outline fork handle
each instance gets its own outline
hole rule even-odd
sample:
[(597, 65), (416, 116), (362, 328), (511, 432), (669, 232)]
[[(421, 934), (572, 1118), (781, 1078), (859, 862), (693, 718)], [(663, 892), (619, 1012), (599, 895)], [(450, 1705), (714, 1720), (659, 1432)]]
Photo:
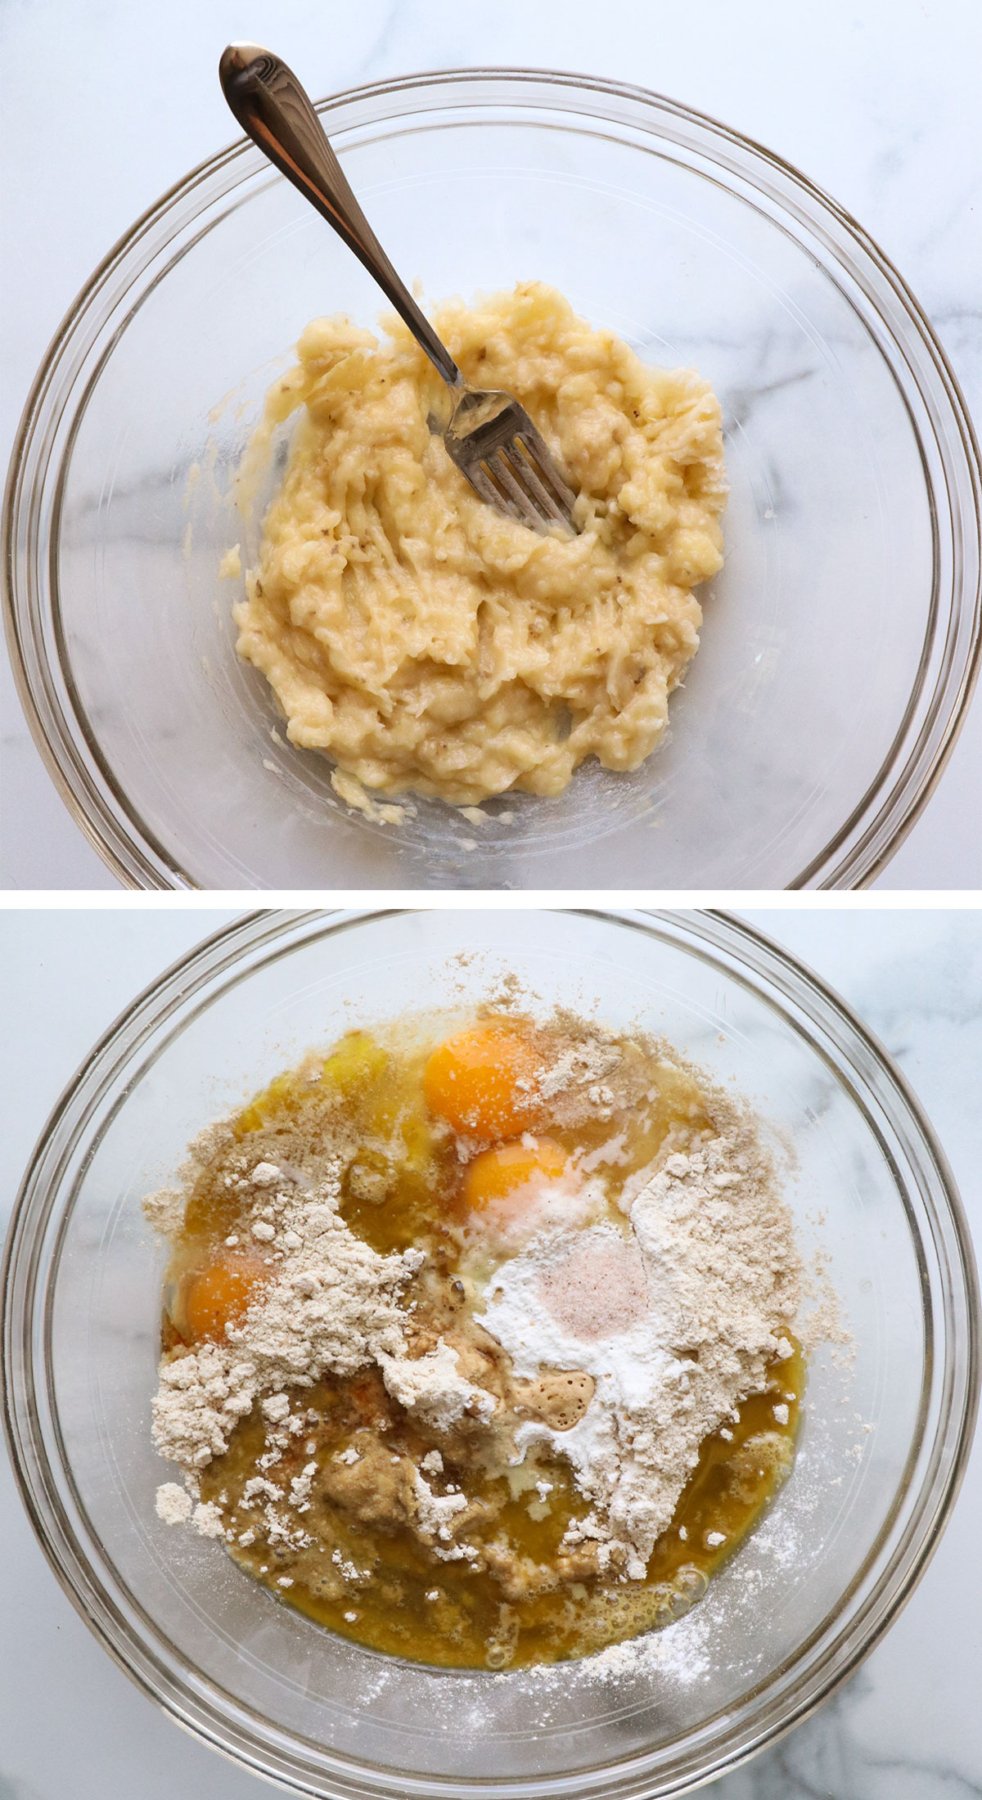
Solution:
[(219, 77), (229, 107), (246, 134), (334, 228), (380, 286), (448, 387), (460, 390), (466, 385), (460, 371), (393, 267), (363, 213), (346, 178), (307, 93), (288, 66), (268, 50), (247, 43), (228, 45), (220, 58)]

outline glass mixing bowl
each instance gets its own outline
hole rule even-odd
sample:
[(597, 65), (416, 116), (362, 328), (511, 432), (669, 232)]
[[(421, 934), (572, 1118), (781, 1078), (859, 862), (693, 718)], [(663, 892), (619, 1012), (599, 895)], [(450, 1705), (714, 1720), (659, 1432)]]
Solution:
[[(180, 1722), (251, 1766), (309, 1794), (352, 1800), (389, 1796), (537, 1800), (672, 1795), (729, 1768), (804, 1716), (859, 1662), (911, 1589), (938, 1539), (967, 1455), (977, 1394), (978, 1304), (967, 1230), (944, 1158), (902, 1077), (849, 1011), (810, 974), (743, 924), (707, 914), (431, 912), (255, 915), (210, 938), (136, 1000), (99, 1043), (55, 1109), (27, 1174), (10, 1236), (5, 1285), (6, 1421), (25, 1502), (60, 1581), (106, 1648)], [(557, 1001), (618, 1027), (640, 1021), (749, 1096), (798, 1157), (787, 1191), (806, 1254), (822, 1247), (855, 1344), (851, 1371), (828, 1349), (812, 1356), (798, 1461), (766, 1518), (689, 1614), (657, 1635), (655, 1662), (596, 1674), (588, 1663), (501, 1674), (437, 1670), (358, 1649), (283, 1606), (207, 1542), (165, 1528), (154, 1514), (154, 1488), (170, 1472), (149, 1444), (149, 1408), (156, 1381), (163, 1246), (143, 1218), (142, 1195), (172, 1180), (190, 1137), (312, 1046), (326, 1044), (344, 1028), (426, 1005), (464, 1007), (509, 971), (520, 975), (547, 1008)]]
[(372, 325), (383, 299), (359, 263), (251, 145), (241, 144), (203, 164), (142, 218), (97, 271), (62, 326), (29, 399), (13, 464), (7, 514), (11, 639), (23, 697), (40, 749), (79, 823), (122, 881), (142, 887), (405, 889), (413, 887), (640, 888), (852, 886), (870, 881), (902, 839), (939, 775), (971, 690), (979, 643), (980, 462), (963, 402), (925, 316), (881, 252), (842, 210), (777, 157), (693, 111), (641, 90), (576, 75), (474, 70), (406, 78), (345, 93), (319, 108), (345, 169), (396, 266), (430, 298), (497, 290), (532, 276), (556, 285), (588, 320), (614, 329), (653, 363), (697, 366), (723, 401), (730, 482), (726, 569), (705, 595), (704, 645), (672, 707), (669, 741), (632, 777), (584, 767), (560, 799), (509, 798), (478, 831), (456, 811), (428, 802), (402, 827), (351, 815), (332, 792), (326, 759), (286, 744), (266, 682), (235, 659), (231, 608), (236, 588), (217, 573), (229, 545), (256, 548), (256, 518), (244, 527), (230, 499), (230, 480), (260, 413), (264, 393), (309, 318), (341, 310)]

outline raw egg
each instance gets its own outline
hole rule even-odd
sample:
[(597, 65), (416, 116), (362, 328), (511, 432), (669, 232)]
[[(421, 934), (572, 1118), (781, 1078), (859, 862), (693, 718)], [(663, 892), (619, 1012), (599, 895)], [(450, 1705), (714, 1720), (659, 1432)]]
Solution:
[(183, 1334), (192, 1341), (223, 1338), (228, 1324), (238, 1324), (255, 1297), (258, 1289), (270, 1276), (271, 1270), (260, 1258), (244, 1253), (228, 1252), (188, 1277), (182, 1295), (181, 1306)]
[(424, 1096), (431, 1111), (446, 1120), (461, 1135), (492, 1141), (514, 1137), (536, 1123), (541, 1113), (537, 1074), (538, 1058), (528, 1035), (509, 1020), (489, 1020), (460, 1032), (439, 1045), (429, 1058), (424, 1073)]
[(530, 1199), (544, 1183), (557, 1180), (567, 1172), (568, 1155), (555, 1140), (544, 1137), (511, 1143), (480, 1153), (467, 1167), (463, 1187), (463, 1196), (470, 1210), (479, 1210), (528, 1188)]

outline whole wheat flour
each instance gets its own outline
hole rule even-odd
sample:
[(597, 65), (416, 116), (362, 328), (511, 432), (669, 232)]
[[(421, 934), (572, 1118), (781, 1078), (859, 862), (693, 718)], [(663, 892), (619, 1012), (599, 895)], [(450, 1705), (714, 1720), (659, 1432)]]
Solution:
[(276, 1273), (240, 1325), (228, 1327), (227, 1343), (206, 1343), (161, 1365), (159, 1390), (153, 1405), (153, 1439), (162, 1456), (197, 1470), (227, 1449), (230, 1433), (261, 1395), (277, 1395), (285, 1386), (308, 1385), (325, 1371), (348, 1375), (386, 1355), (397, 1360), (406, 1347), (399, 1295), (424, 1258), (415, 1249), (383, 1257), (348, 1229), (339, 1215), (340, 1190), (336, 1170), (319, 1187), (307, 1192), (286, 1181), (271, 1187), (268, 1163), (251, 1172), (255, 1198), (252, 1237), (270, 1246), (277, 1259)]

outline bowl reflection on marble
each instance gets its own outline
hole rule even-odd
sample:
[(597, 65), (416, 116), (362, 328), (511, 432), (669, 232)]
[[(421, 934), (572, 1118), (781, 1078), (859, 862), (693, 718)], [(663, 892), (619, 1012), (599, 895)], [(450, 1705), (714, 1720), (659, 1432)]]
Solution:
[[(714, 915), (501, 911), (256, 915), (230, 926), (189, 955), (133, 1004), (96, 1048), (57, 1107), (28, 1171), (12, 1225), (5, 1276), (6, 1419), (16, 1470), (36, 1529), (61, 1582), (104, 1645), (150, 1696), (201, 1737), (307, 1794), (354, 1800), (398, 1794), (493, 1800), (594, 1800), (677, 1794), (742, 1760), (805, 1715), (862, 1659), (921, 1574), (949, 1511), (970, 1445), (977, 1387), (977, 1301), (967, 1231), (945, 1161), (903, 1079), (849, 1011), (789, 957), (739, 923)], [(602, 1658), (510, 1673), (448, 1671), (383, 1656), (336, 1637), (278, 1601), (203, 1539), (170, 1533), (154, 1514), (154, 1492), (166, 1468), (149, 1444), (149, 1407), (156, 1384), (160, 1282), (167, 1251), (143, 1217), (142, 1195), (172, 1181), (188, 1139), (314, 1045), (330, 1043), (342, 1029), (430, 1004), (465, 1008), (515, 972), (549, 1009), (558, 1002), (613, 1026), (659, 1032), (721, 1082), (735, 1081), (798, 1159), (786, 1190), (804, 1253), (822, 1247), (855, 1344), (851, 1369), (840, 1368), (832, 1348), (812, 1355), (797, 1463), (767, 1516), (687, 1616), (654, 1635), (650, 1656), (609, 1667)]]
[(509, 795), (480, 827), (432, 801), (395, 827), (351, 814), (331, 790), (327, 759), (287, 744), (266, 683), (234, 655), (233, 585), (218, 578), (221, 555), (240, 539), (247, 559), (256, 548), (256, 518), (242, 526), (230, 484), (271, 382), (309, 318), (342, 310), (372, 325), (383, 303), (367, 272), (249, 143), (214, 157), (169, 193), (111, 253), (69, 315), (38, 378), (20, 433), (9, 494), (12, 645), (28, 714), (52, 773), (90, 838), (122, 881), (142, 887), (597, 887), (599, 845), (604, 884), (614, 888), (852, 886), (873, 879), (911, 824), (943, 765), (970, 693), (979, 640), (979, 464), (963, 402), (926, 320), (888, 262), (852, 220), (776, 157), (688, 109), (639, 90), (574, 75), (465, 71), (378, 84), (326, 101), (320, 109), (352, 183), (397, 266), (430, 297), (473, 296), (534, 277), (557, 286), (588, 321), (614, 329), (652, 363), (696, 366), (723, 401), (730, 483), (726, 569), (705, 593), (704, 645), (673, 703), (668, 741), (635, 775), (614, 776), (588, 764), (557, 800)]

